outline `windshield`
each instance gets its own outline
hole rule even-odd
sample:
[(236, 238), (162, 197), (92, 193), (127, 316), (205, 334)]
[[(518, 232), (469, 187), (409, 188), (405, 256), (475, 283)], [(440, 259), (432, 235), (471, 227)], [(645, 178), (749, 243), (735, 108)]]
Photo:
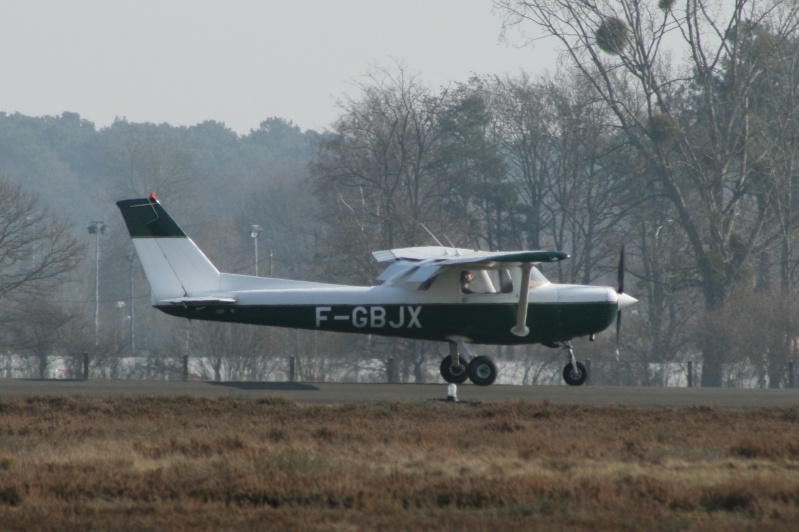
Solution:
[(548, 279), (535, 267), (533, 267), (530, 272), (530, 289), (532, 289), (549, 283)]

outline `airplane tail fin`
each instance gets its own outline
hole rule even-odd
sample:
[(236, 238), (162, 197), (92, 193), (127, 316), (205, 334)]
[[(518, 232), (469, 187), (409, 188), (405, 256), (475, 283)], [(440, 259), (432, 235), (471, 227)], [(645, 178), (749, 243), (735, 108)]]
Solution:
[(187, 299), (220, 289), (220, 273), (207, 257), (183, 231), (167, 213), (152, 193), (149, 198), (124, 200), (117, 202), (150, 286), (154, 305), (161, 303)]

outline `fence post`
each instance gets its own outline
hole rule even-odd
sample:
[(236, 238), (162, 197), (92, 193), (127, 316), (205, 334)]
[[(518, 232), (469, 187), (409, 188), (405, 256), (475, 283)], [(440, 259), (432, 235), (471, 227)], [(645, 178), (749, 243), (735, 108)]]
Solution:
[(388, 383), (395, 383), (395, 361), (393, 357), (389, 357), (387, 361), (387, 377)]
[(289, 357), (289, 382), (295, 382), (296, 374), (296, 364), (295, 355), (294, 357), (293, 355)]
[(688, 388), (693, 387), (694, 374), (693, 369), (693, 361), (688, 361), (687, 364), (688, 369), (687, 370), (687, 376)]
[(84, 381), (89, 379), (89, 355), (87, 351), (84, 351), (83, 356), (83, 377)]
[(188, 382), (189, 378), (189, 358), (188, 354), (184, 354), (183, 357), (183, 380), (184, 382)]
[(795, 361), (788, 361), (788, 388), (793, 389), (795, 386)]

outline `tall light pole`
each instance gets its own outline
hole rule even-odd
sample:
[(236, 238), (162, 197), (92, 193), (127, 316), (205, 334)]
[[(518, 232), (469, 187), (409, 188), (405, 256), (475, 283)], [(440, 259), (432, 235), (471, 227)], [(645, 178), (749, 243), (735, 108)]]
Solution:
[(259, 276), (258, 265), (259, 260), (258, 253), (258, 237), (263, 228), (259, 225), (253, 223), (251, 232), (251, 236), (254, 242), (255, 262), (255, 276)]
[(105, 232), (106, 226), (103, 221), (90, 221), (87, 229), (89, 234), (95, 234), (95, 246), (96, 250), (95, 257), (95, 353), (99, 345), (99, 261), (100, 253), (99, 236)]

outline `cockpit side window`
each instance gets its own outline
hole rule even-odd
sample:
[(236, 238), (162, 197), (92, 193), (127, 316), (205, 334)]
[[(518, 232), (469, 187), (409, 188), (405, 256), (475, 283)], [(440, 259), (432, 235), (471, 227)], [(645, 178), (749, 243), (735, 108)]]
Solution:
[(509, 270), (505, 269), (490, 269), (488, 270), (464, 270), (460, 272), (460, 288), (462, 294), (486, 294), (509, 293), (513, 293), (513, 281)]
[(513, 282), (511, 274), (508, 269), (502, 269), (498, 271), (500, 281), (501, 293), (513, 293)]

